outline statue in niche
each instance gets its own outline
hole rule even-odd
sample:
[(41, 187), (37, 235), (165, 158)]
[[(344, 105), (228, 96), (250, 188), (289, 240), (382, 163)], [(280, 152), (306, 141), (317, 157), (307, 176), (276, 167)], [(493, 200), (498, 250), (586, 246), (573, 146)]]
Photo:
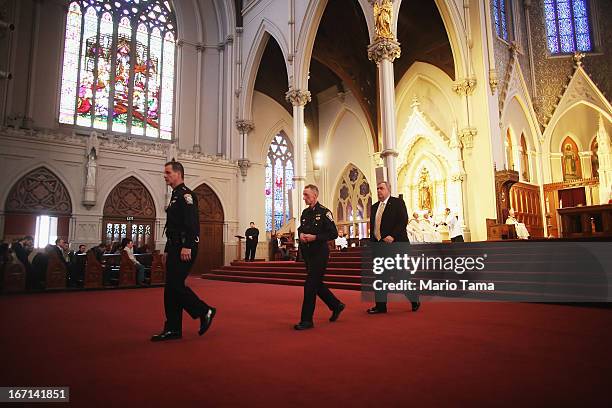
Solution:
[(86, 187), (95, 188), (96, 181), (97, 165), (97, 157), (99, 145), (97, 134), (94, 130), (90, 135), (86, 145), (86, 160), (87, 158), (86, 167)]
[(373, 5), (375, 24), (376, 37), (379, 38), (390, 39), (394, 39), (391, 29), (391, 25), (393, 9), (392, 2), (391, 0), (376, 0)]
[(598, 149), (598, 142), (594, 141), (592, 149), (591, 161), (592, 171), (592, 177), (596, 178), (600, 177), (598, 172), (599, 168)]
[(566, 143), (564, 147), (563, 156), (563, 166), (564, 180), (574, 180), (578, 178), (577, 171), (577, 162), (578, 158), (575, 152), (574, 152), (570, 143)]
[(428, 209), (426, 210), (432, 210), (432, 201), (431, 184), (429, 178), (429, 174), (427, 169), (423, 168), (421, 171), (421, 173), (418, 185), (419, 205), (420, 210)]
[(96, 149), (92, 148), (89, 153), (87, 159), (87, 168), (86, 187), (95, 187), (96, 179), (97, 165), (96, 160), (97, 162), (97, 156)]

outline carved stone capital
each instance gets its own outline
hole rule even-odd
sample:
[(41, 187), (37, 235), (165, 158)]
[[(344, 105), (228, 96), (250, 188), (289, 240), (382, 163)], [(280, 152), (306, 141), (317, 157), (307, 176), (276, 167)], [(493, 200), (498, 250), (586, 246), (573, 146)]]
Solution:
[(577, 68), (582, 66), (583, 64), (582, 60), (585, 58), (585, 54), (581, 52), (575, 52), (573, 56), (573, 59)]
[(242, 177), (246, 177), (247, 175), (248, 168), (249, 168), (251, 164), (249, 160), (245, 158), (243, 158), (238, 160), (238, 166), (240, 169), (240, 170)]
[(498, 82), (497, 72), (495, 69), (491, 69), (490, 71), (489, 69), (489, 83), (491, 90), (492, 94), (495, 94), (496, 91), (498, 86), (499, 80)]
[(388, 156), (392, 156), (397, 157), (399, 156), (399, 152), (397, 150), (393, 149), (384, 149), (380, 154), (381, 157), (384, 158)]
[(477, 129), (472, 127), (468, 127), (461, 130), (459, 135), (462, 145), (467, 149), (471, 149), (473, 146), (473, 141), (474, 137), (478, 134)]
[(453, 91), (459, 95), (462, 96), (470, 95), (474, 92), (477, 82), (476, 78), (466, 78), (457, 82), (453, 86)]
[(238, 130), (241, 134), (247, 134), (254, 129), (254, 122), (250, 120), (237, 120), (236, 122), (236, 126)]
[(310, 91), (306, 90), (301, 90), (290, 87), (285, 96), (287, 101), (291, 103), (294, 106), (303, 106), (307, 104), (307, 103), (311, 101), (311, 95)]
[(463, 173), (456, 173), (451, 175), (451, 181), (454, 182), (458, 182), (460, 183), (464, 181), (465, 179), (465, 174)]
[(382, 38), (378, 38), (376, 41), (368, 46), (368, 58), (378, 64), (382, 61), (385, 60), (392, 62), (401, 55), (401, 50), (400, 43), (394, 39)]

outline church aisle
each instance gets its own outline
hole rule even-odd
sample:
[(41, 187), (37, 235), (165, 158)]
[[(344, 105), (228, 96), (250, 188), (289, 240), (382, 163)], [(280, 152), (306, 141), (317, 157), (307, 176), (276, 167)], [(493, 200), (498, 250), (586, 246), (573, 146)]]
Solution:
[(219, 310), (211, 331), (201, 338), (197, 336), (197, 323), (184, 315), (184, 340), (159, 344), (149, 342), (150, 335), (161, 328), (163, 313), (161, 303), (162, 289), (0, 296), (0, 319), (4, 328), (0, 341), (0, 384), (4, 386), (70, 386), (71, 403), (80, 406), (250, 406), (338, 406), (477, 405), (517, 406), (591, 405), (603, 400), (609, 389), (612, 334), (612, 310), (606, 309), (535, 304), (428, 302), (416, 313), (409, 312), (409, 303), (391, 303), (388, 315), (366, 316), (367, 306), (356, 291), (335, 291), (348, 308), (337, 323), (328, 323), (329, 314), (320, 301), (315, 316), (315, 331), (295, 332), (291, 327), (298, 319), (302, 296), (301, 287), (210, 281), (190, 277), (188, 284)]

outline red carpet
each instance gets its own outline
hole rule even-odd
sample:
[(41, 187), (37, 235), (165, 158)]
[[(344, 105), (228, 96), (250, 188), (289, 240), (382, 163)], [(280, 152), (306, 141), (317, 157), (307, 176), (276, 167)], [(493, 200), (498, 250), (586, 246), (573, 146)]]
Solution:
[(159, 344), (147, 341), (162, 325), (162, 289), (105, 291), (7, 296), (0, 297), (0, 315), (3, 331), (0, 341), (0, 386), (71, 386), (71, 401), (80, 406), (305, 406), (314, 407), (341, 406), (352, 407), (371, 406), (558, 406), (603, 404), (608, 398), (611, 378), (612, 310), (551, 305), (492, 303), (424, 303), (419, 313), (410, 313), (408, 303), (391, 303), (388, 315), (368, 316), (363, 312), (367, 308), (356, 291), (335, 291), (348, 307), (338, 322), (328, 323), (329, 312), (318, 302), (314, 331), (295, 332), (291, 328), (298, 318), (302, 291), (299, 287), (208, 281), (191, 278), (190, 285), (208, 302), (219, 309), (211, 331), (201, 338), (196, 335), (197, 323), (185, 316), (184, 340)]

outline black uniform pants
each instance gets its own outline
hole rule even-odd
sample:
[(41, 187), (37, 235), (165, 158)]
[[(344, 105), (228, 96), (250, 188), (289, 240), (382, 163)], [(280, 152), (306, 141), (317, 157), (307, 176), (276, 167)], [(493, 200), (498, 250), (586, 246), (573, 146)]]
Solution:
[[(387, 292), (381, 291), (376, 291), (375, 294), (376, 307), (378, 310), (387, 311)], [(415, 293), (409, 292), (403, 292), (403, 295), (411, 302), (415, 302), (419, 301), (419, 295)]]
[(181, 261), (180, 256), (181, 248), (177, 246), (169, 246), (166, 261), (166, 282), (164, 290), (164, 304), (166, 319), (165, 330), (182, 331), (182, 312), (184, 308), (193, 319), (199, 318), (209, 311), (209, 306), (199, 298), (190, 288), (185, 285), (185, 281), (197, 256), (197, 248), (191, 250), (191, 261), (187, 262)]
[(312, 322), (315, 306), (317, 296), (326, 304), (329, 309), (333, 311), (339, 306), (340, 302), (329, 289), (325, 285), (323, 281), (324, 276), (328, 262), (329, 253), (326, 247), (323, 247), (314, 249), (310, 248), (302, 250), (303, 257), (306, 264), (307, 274), (304, 287), (304, 295), (301, 314), (301, 322)]
[(257, 245), (257, 241), (247, 240), (246, 243), (246, 247), (245, 260), (254, 260), (255, 258), (255, 254)]

